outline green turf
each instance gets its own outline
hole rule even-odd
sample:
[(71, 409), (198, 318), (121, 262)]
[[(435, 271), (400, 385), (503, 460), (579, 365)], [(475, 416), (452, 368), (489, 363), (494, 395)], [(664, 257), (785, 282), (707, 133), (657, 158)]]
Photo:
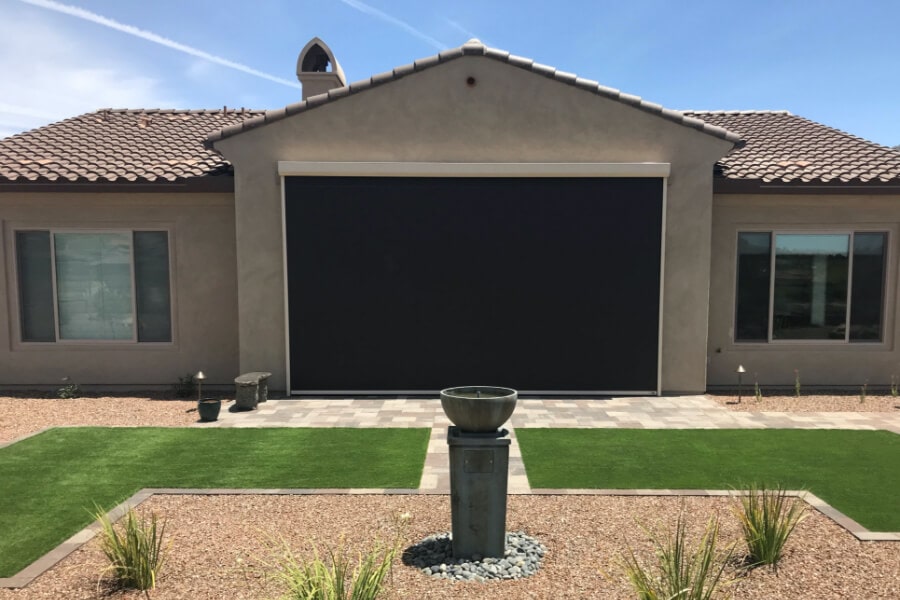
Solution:
[(142, 488), (415, 488), (419, 486), (429, 435), (428, 429), (265, 428), (261, 429), (129, 428), (55, 428), (0, 450), (0, 577), (11, 576), (92, 521), (88, 511), (95, 503), (107, 510)]
[(737, 488), (752, 482), (770, 485), (781, 484), (790, 489), (807, 489), (872, 531), (900, 531), (900, 435), (884, 431), (814, 430), (639, 430), (617, 429), (520, 429), (516, 431), (530, 485), (535, 488), (686, 489), (722, 489)]

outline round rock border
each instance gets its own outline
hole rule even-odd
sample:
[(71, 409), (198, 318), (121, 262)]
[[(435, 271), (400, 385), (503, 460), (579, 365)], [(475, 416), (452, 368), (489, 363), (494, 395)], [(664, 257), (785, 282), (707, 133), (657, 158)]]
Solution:
[(537, 540), (521, 531), (507, 532), (505, 554), (503, 558), (481, 557), (477, 555), (470, 558), (454, 558), (452, 552), (451, 534), (447, 532), (432, 535), (403, 550), (402, 563), (417, 569), (421, 572), (432, 577), (460, 581), (484, 582), (490, 580), (508, 580), (525, 578), (535, 574), (540, 567), (547, 548)]

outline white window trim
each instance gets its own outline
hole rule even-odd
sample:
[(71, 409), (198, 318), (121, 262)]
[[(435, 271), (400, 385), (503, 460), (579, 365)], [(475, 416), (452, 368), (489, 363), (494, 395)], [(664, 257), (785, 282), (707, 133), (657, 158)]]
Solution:
[[(168, 224), (155, 226), (145, 225), (138, 227), (117, 226), (106, 228), (26, 225), (28, 226), (10, 226), (12, 264), (14, 273), (11, 289), (12, 308), (13, 338), (14, 349), (34, 349), (67, 348), (87, 346), (91, 347), (150, 348), (172, 347), (176, 345), (176, 310), (174, 276), (174, 227)], [(56, 264), (55, 233), (97, 234), (110, 233), (122, 233), (130, 235), (130, 265), (132, 314), (133, 318), (131, 339), (61, 339), (60, 334)], [(138, 342), (137, 326), (136, 285), (135, 278), (133, 233), (141, 231), (164, 231), (167, 235), (170, 320), (170, 340), (159, 342)], [(15, 241), (17, 233), (26, 231), (45, 231), (49, 233), (51, 254), (51, 283), (53, 307), (55, 341), (23, 341), (19, 284), (18, 257)]]
[(441, 162), (344, 162), (322, 161), (278, 161), (277, 166), (279, 176), (347, 176), (422, 177), (638, 177), (668, 178), (672, 169), (670, 163), (647, 162), (643, 163), (463, 163)]
[[(883, 226), (862, 225), (857, 227), (848, 227), (782, 228), (758, 226), (746, 227), (736, 227), (734, 236), (733, 285), (733, 300), (731, 310), (731, 343), (735, 346), (744, 349), (752, 349), (819, 346), (845, 349), (849, 347), (865, 349), (877, 348), (882, 349), (889, 347), (888, 332), (888, 305), (889, 295), (893, 280), (890, 267), (894, 232), (891, 228)], [(773, 339), (774, 318), (775, 240), (777, 235), (817, 235), (848, 235), (848, 264), (847, 305), (845, 319), (845, 336), (844, 340), (824, 339)], [(853, 269), (853, 236), (858, 233), (885, 233), (883, 288), (881, 300), (882, 310), (881, 337), (876, 341), (853, 341), (849, 340)], [(771, 235), (770, 244), (769, 304), (766, 340), (737, 340), (737, 322), (738, 266), (739, 255), (738, 250), (739, 236), (743, 233), (767, 233)]]

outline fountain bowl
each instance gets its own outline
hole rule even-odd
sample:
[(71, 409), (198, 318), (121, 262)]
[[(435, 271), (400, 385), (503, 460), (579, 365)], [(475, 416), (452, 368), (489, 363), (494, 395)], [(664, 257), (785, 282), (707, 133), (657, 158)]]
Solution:
[(497, 431), (501, 425), (507, 421), (515, 409), (518, 394), (516, 390), (509, 388), (493, 386), (463, 386), (444, 389), (440, 393), (442, 407), (449, 420), (463, 432), (480, 433), (488, 433)]

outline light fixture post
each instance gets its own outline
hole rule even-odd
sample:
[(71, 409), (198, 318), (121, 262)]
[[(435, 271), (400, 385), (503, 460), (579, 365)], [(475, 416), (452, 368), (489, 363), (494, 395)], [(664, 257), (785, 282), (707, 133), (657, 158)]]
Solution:
[(747, 370), (741, 365), (739, 365), (736, 370), (738, 377), (738, 404), (740, 404), (742, 399), (742, 376)]
[(198, 402), (202, 400), (202, 382), (206, 378), (202, 370), (201, 370), (196, 373), (194, 377), (197, 382), (198, 394)]

